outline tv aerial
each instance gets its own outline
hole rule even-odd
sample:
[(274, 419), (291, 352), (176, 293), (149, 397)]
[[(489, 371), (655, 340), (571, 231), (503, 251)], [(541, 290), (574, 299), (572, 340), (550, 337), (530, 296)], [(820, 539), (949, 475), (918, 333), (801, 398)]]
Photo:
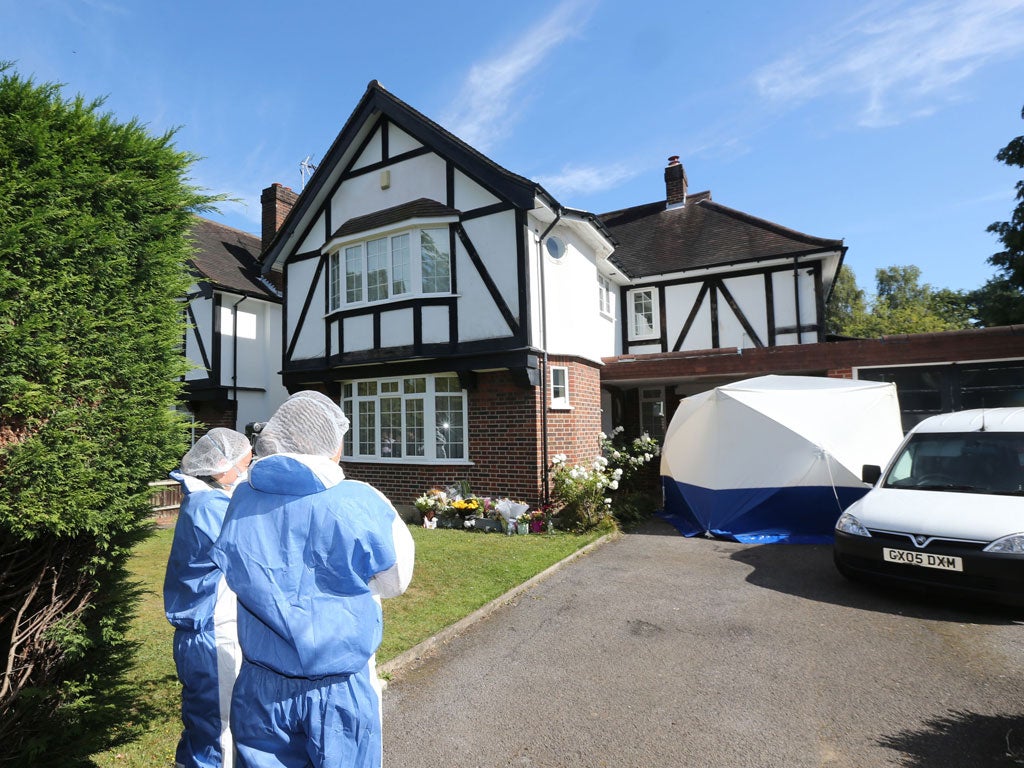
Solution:
[(307, 180), (313, 173), (317, 169), (317, 165), (311, 162), (312, 156), (308, 154), (305, 159), (300, 164), (300, 171), (302, 183), (302, 188), (304, 188)]

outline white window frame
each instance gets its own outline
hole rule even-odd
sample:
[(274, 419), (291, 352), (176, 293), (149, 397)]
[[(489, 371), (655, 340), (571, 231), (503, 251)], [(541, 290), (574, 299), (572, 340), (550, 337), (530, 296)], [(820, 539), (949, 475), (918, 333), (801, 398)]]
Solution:
[[(641, 388), (639, 409), (641, 430), (660, 442), (663, 438), (666, 427), (664, 390), (660, 388)], [(659, 420), (656, 429), (652, 429), (653, 424), (645, 423), (644, 417), (645, 407), (648, 403), (657, 405), (655, 410), (660, 412), (655, 415)]]
[(553, 409), (571, 409), (570, 398), (569, 371), (568, 366), (551, 366), (549, 370), (550, 376), (549, 388), (550, 390), (550, 407)]
[[(659, 293), (657, 288), (649, 287), (630, 290), (627, 295), (628, 336), (630, 340), (661, 338), (660, 317)], [(649, 298), (651, 316), (649, 327), (639, 327), (637, 322), (640, 317), (636, 311), (638, 298), (645, 295)]]
[[(397, 463), (437, 463), (464, 464), (469, 462), (468, 396), (455, 374), (426, 374), (378, 379), (363, 379), (342, 382), (341, 406), (352, 423), (343, 443), (343, 460)], [(390, 429), (399, 433), (397, 440), (382, 427), (385, 413), (398, 418), (399, 423), (390, 425)]]
[[(450, 295), (452, 291), (451, 276), (454, 255), (450, 247), (450, 231), (447, 223), (437, 224), (423, 224), (382, 232), (369, 233), (361, 237), (329, 243), (325, 248), (328, 254), (327, 273), (328, 313), (354, 307), (374, 305), (420, 296)], [(433, 242), (443, 244), (446, 261), (441, 262), (442, 270), (430, 273), (424, 267), (427, 262), (425, 248), (427, 235)], [(380, 260), (374, 270), (370, 270), (371, 258)], [(370, 280), (375, 273), (379, 279)]]
[(598, 296), (599, 310), (601, 314), (607, 317), (613, 317), (614, 309), (614, 303), (613, 299), (614, 295), (612, 282), (606, 276), (598, 274), (597, 278), (598, 282)]

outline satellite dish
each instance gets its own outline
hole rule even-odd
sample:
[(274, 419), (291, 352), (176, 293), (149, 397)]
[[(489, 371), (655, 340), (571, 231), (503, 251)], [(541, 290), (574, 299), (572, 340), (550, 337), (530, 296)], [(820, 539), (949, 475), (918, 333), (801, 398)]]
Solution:
[(546, 249), (550, 257), (556, 261), (562, 259), (566, 251), (565, 243), (559, 238), (554, 236), (546, 238), (545, 245)]

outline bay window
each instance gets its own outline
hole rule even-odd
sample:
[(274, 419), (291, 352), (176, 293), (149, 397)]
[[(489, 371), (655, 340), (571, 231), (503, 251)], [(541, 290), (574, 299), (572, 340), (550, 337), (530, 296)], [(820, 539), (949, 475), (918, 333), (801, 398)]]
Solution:
[(343, 456), (349, 458), (362, 458), (384, 460), (414, 459), (429, 461), (464, 460), (468, 457), (467, 398), (457, 376), (445, 374), (343, 382), (341, 406), (353, 423), (345, 438)]
[(344, 306), (380, 302), (417, 295), (451, 292), (451, 256), (449, 246), (449, 231), (447, 227), (414, 228), (404, 232), (348, 243), (328, 256), (328, 311), (336, 311)]

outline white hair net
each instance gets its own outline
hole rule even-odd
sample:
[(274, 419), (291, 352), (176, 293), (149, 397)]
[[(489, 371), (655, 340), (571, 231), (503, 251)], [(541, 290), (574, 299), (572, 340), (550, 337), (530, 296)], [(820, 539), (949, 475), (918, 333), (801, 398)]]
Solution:
[(302, 391), (293, 395), (282, 404), (260, 431), (256, 447), (257, 453), (261, 457), (279, 453), (291, 453), (332, 457), (337, 453), (349, 428), (349, 421), (338, 404), (322, 393), (314, 391)]
[(199, 439), (183, 457), (181, 463), (181, 470), (184, 474), (196, 477), (210, 477), (226, 473), (245, 456), (252, 448), (246, 436), (233, 430), (225, 428), (213, 428)]

